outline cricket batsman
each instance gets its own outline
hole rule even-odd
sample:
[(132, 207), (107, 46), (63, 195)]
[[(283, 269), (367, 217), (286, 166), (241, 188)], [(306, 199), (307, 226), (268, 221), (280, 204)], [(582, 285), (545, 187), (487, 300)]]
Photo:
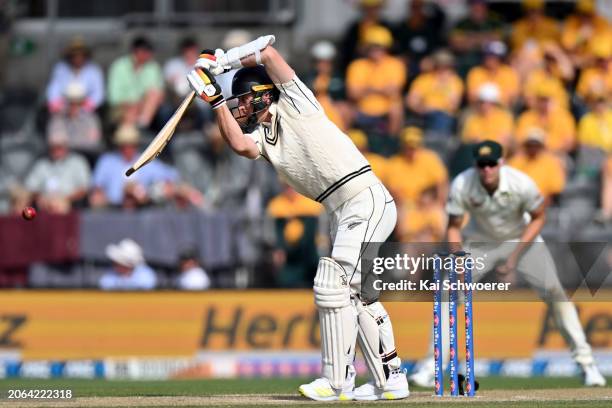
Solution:
[[(360, 273), (361, 243), (384, 242), (394, 229), (396, 222), (396, 208), (392, 197), (372, 171), (369, 163), (345, 134), (331, 122), (314, 96), (272, 45), (276, 38), (272, 35), (266, 35), (244, 45), (227, 50), (204, 51), (187, 77), (193, 90), (213, 107), (217, 123), (226, 142), (237, 154), (253, 159), (263, 159), (272, 164), (282, 178), (298, 192), (323, 204), (331, 217), (331, 241), (333, 245), (331, 256), (320, 258), (314, 281), (314, 301), (319, 313), (322, 357), (322, 377), (299, 387), (299, 392), (306, 397), (317, 401), (399, 399), (409, 396), (408, 383), (397, 354), (390, 319), (383, 305), (376, 299), (363, 299), (360, 295)], [(355, 372), (353, 365), (357, 337), (373, 380), (355, 389)], [(232, 81), (232, 99), (237, 105), (230, 109), (214, 76), (239, 67)]]
[[(477, 282), (495, 267), (502, 277), (517, 271), (538, 293), (552, 311), (557, 325), (570, 348), (574, 359), (582, 371), (584, 386), (605, 386), (606, 382), (594, 362), (592, 351), (579, 320), (574, 304), (567, 297), (559, 280), (554, 261), (539, 233), (545, 223), (546, 204), (536, 185), (529, 176), (504, 164), (502, 146), (495, 141), (484, 141), (474, 147), (475, 166), (458, 175), (452, 183), (446, 210), (449, 216), (447, 231), (447, 241), (458, 250), (463, 246), (462, 229), (464, 217), (467, 213), (474, 222), (476, 231), (470, 240), (474, 245), (466, 243), (465, 247), (473, 258), (486, 256), (485, 268), (473, 269), (473, 281)], [(429, 356), (421, 362), (419, 370), (410, 377), (411, 382), (424, 387), (434, 387), (434, 361), (432, 350)], [(448, 323), (442, 323), (443, 339), (448, 339)]]

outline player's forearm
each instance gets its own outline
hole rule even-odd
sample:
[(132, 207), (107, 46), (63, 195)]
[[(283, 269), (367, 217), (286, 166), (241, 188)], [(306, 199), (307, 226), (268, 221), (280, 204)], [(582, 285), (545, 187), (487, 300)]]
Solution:
[(462, 241), (461, 228), (456, 226), (448, 226), (446, 233), (446, 239), (448, 243), (450, 252), (454, 252), (462, 250)]
[(537, 216), (533, 218), (530, 223), (526, 226), (525, 230), (522, 235), (518, 246), (516, 251), (519, 255), (525, 247), (526, 248), (540, 233), (544, 225), (546, 220), (545, 213), (542, 213)]
[(241, 129), (229, 110), (225, 104), (214, 110), (218, 126), (224, 139), (235, 153), (253, 159), (257, 158), (260, 155), (257, 147), (253, 141), (243, 134)]

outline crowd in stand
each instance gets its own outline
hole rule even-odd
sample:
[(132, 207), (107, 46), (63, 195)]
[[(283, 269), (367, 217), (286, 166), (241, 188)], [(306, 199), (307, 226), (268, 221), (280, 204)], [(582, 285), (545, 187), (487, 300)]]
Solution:
[[(384, 0), (359, 0), (360, 17), (348, 27), (340, 41), (320, 41), (311, 46), (312, 69), (300, 73), (336, 125), (348, 133), (398, 202), (399, 220), (394, 238), (406, 243), (443, 240), (446, 218), (443, 210), (450, 178), (471, 164), (470, 145), (489, 139), (503, 144), (507, 163), (529, 174), (552, 205), (557, 205), (568, 182), (596, 185), (597, 221), (606, 226), (612, 219), (612, 25), (597, 13), (594, 0), (577, 0), (574, 11), (561, 21), (547, 16), (544, 0), (525, 0), (522, 4), (523, 16), (514, 22), (506, 21), (483, 0), (468, 0), (467, 15), (450, 27), (443, 9), (434, 2), (412, 0), (406, 17), (395, 26), (383, 20)], [(194, 102), (162, 160), (154, 161), (128, 179), (123, 174), (157, 130), (163, 125), (190, 89), (184, 76), (199, 55), (199, 47), (191, 37), (180, 42), (178, 55), (161, 65), (156, 59), (154, 46), (145, 36), (133, 39), (129, 53), (116, 59), (104, 73), (91, 50), (79, 37), (69, 43), (61, 60), (52, 69), (46, 92), (48, 118), (46, 125), (47, 154), (34, 163), (28, 175), (11, 186), (11, 211), (18, 212), (30, 202), (45, 211), (64, 214), (75, 208), (121, 208), (129, 210), (162, 205), (183, 208), (242, 209), (249, 213), (268, 214), (275, 223), (272, 257), (280, 286), (298, 286), (309, 281), (322, 245), (319, 224), (322, 208), (280, 184), (264, 163), (252, 162), (233, 154), (223, 142), (207, 103)], [(232, 30), (221, 45), (226, 49), (250, 40), (249, 32)], [(231, 78), (219, 78), (228, 95)]]

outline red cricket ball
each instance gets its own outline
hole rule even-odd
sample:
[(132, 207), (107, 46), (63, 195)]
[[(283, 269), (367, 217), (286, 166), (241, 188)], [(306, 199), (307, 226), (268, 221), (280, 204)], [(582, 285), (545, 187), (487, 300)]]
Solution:
[(24, 219), (29, 221), (35, 218), (36, 216), (36, 211), (33, 207), (27, 206), (26, 208), (25, 206), (22, 212), (22, 216)]

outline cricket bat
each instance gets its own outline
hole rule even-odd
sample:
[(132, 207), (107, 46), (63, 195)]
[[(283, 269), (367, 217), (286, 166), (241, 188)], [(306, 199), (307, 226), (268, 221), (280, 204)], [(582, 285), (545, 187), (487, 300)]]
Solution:
[(178, 124), (195, 96), (195, 92), (191, 91), (185, 98), (172, 116), (163, 127), (131, 167), (125, 173), (128, 177), (139, 169), (150, 162), (158, 156), (163, 150), (172, 137)]

